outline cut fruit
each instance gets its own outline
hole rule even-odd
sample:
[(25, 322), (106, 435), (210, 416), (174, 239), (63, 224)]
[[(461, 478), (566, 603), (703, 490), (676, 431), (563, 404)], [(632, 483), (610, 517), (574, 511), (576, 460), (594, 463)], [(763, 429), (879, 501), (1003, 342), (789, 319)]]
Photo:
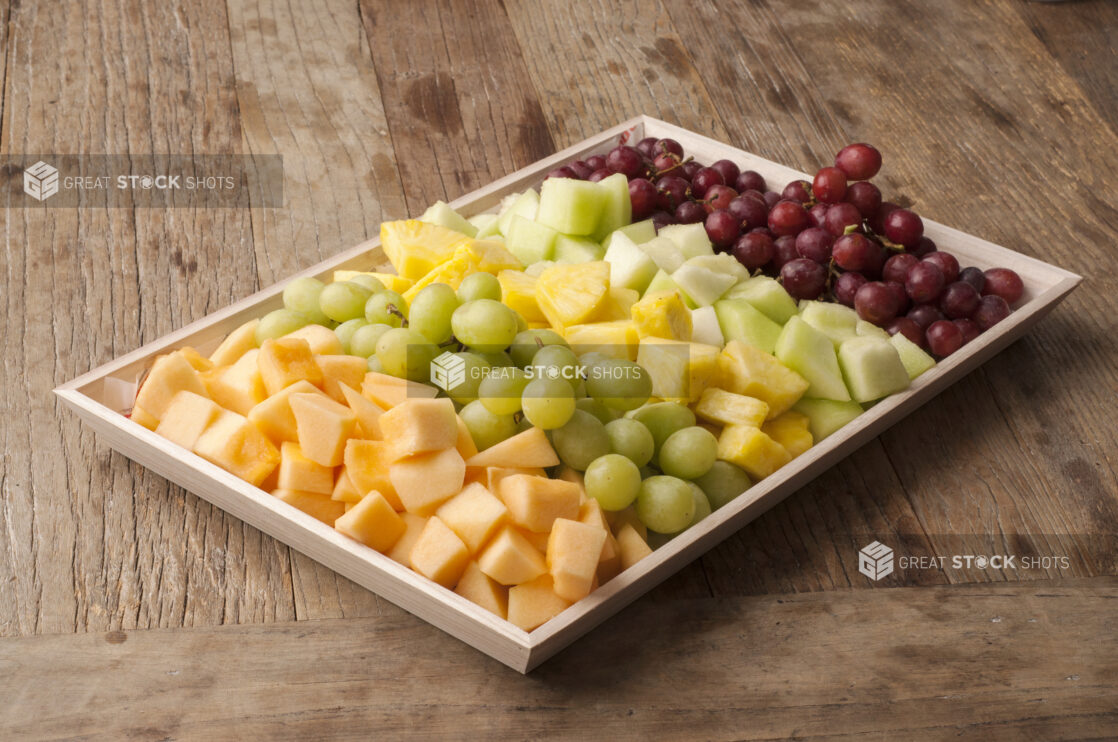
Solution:
[(632, 216), (628, 182), (628, 178), (624, 174), (616, 173), (598, 181), (598, 187), (604, 194), (605, 201), (601, 213), (598, 224), (593, 235), (594, 242), (600, 242), (618, 229), (630, 224)]
[(472, 457), (466, 462), (469, 467), (489, 467), (518, 468), (522, 467), (543, 468), (559, 465), (560, 461), (545, 433), (542, 429), (532, 427), (488, 448)]
[(897, 350), (903, 364), (911, 380), (915, 379), (922, 374), (936, 365), (935, 359), (901, 333), (899, 332), (891, 336), (890, 341)]
[(556, 238), (553, 254), (554, 262), (572, 264), (602, 260), (604, 252), (599, 243), (589, 239), (560, 235)]
[(791, 318), (785, 326), (776, 343), (775, 356), (786, 366), (802, 376), (810, 385), (805, 393), (807, 397), (847, 401), (851, 399), (843, 379), (833, 344), (830, 338), (797, 315)]
[(527, 582), (547, 572), (547, 567), (543, 554), (522, 534), (515, 528), (505, 527), (495, 536), (478, 557), (478, 564), (482, 572), (502, 585), (513, 585)]
[(267, 437), (248, 419), (234, 412), (223, 411), (198, 438), (193, 447), (193, 452), (205, 459), (255, 486), (259, 486), (280, 464), (280, 453)]
[(411, 568), (440, 585), (449, 589), (454, 588), (470, 560), (470, 555), (464, 543), (438, 517), (430, 517), (412, 548), (410, 554)]
[(502, 618), (507, 618), (508, 606), (508, 588), (501, 585), (483, 573), (476, 562), (470, 561), (463, 573), (455, 589), (456, 593)]
[(589, 594), (597, 575), (598, 566), (606, 539), (606, 531), (603, 527), (566, 519), (557, 519), (551, 529), (546, 552), (546, 559), (556, 594), (565, 599), (574, 602)]
[(526, 529), (539, 533), (549, 533), (556, 518), (578, 519), (581, 489), (577, 484), (562, 480), (524, 475), (514, 475), (503, 479), (500, 483), (499, 496), (508, 509), (513, 522)]
[(437, 452), (421, 454), (398, 460), (389, 467), (389, 475), (393, 488), (407, 511), (426, 516), (434, 513), (443, 502), (462, 490), (465, 476), (465, 463), (455, 448), (450, 448)]
[(456, 254), (467, 254), (472, 255), (478, 270), (495, 274), (503, 270), (521, 270), (523, 266), (520, 262), (507, 248), (504, 240), (498, 237), (491, 239), (477, 239), (457, 249)]
[(876, 337), (887, 340), (891, 337), (884, 329), (870, 322), (858, 318), (855, 326), (856, 336), (869, 336)]
[(772, 353), (781, 332), (781, 326), (776, 323), (746, 300), (741, 298), (727, 298), (713, 304), (722, 335), (727, 341), (736, 340), (756, 348), (766, 353)]
[(355, 504), (362, 499), (363, 493), (359, 492), (343, 466), (338, 472), (334, 488), (331, 493), (331, 499), (342, 502)]
[(815, 442), (821, 441), (859, 416), (864, 410), (856, 401), (842, 402), (827, 400), (808, 399), (804, 398), (795, 404), (793, 409), (807, 416), (809, 420), (809, 428)]
[(311, 352), (309, 343), (299, 338), (266, 339), (261, 346), (257, 357), (258, 369), (268, 395), (274, 395), (295, 382), (305, 380), (316, 386), (322, 386), (323, 374)]
[(546, 322), (546, 318), (540, 309), (536, 296), (536, 288), (537, 278), (521, 271), (508, 270), (498, 272), (497, 277), (502, 289), (502, 302), (517, 312), (528, 322)]
[(723, 349), (719, 357), (713, 385), (735, 393), (760, 399), (769, 405), (769, 419), (776, 417), (789, 409), (804, 393), (810, 384), (805, 379), (779, 362), (776, 358), (754, 347), (732, 339)]
[(234, 330), (227, 336), (209, 358), (215, 366), (228, 366), (233, 364), (246, 352), (257, 347), (255, 334), (259, 319), (252, 319)]
[(684, 302), (681, 294), (677, 291), (647, 292), (641, 300), (633, 304), (630, 310), (635, 329), (640, 338), (657, 337), (673, 340), (690, 341), (692, 337), (692, 314)]
[(155, 429), (156, 433), (190, 451), (198, 439), (209, 425), (222, 413), (222, 409), (210, 399), (190, 391), (180, 391), (172, 399)]
[(718, 458), (736, 465), (746, 471), (754, 481), (767, 477), (791, 460), (791, 455), (784, 447), (758, 428), (740, 425), (731, 425), (724, 428), (718, 440)]
[(405, 526), (404, 532), (386, 554), (391, 559), (410, 568), (411, 564), (410, 556), (413, 547), (426, 527), (427, 518), (403, 511), (400, 516)]
[(349, 405), (349, 401), (341, 386), (347, 386), (352, 390), (359, 389), (368, 370), (368, 365), (366, 359), (349, 355), (320, 355), (315, 357), (315, 361), (321, 370), (322, 374), (322, 388), (325, 393), (337, 402)]
[(818, 301), (805, 301), (800, 303), (799, 317), (810, 326), (827, 336), (836, 347), (842, 342), (857, 335), (856, 325), (859, 320), (855, 310), (840, 304)]
[(419, 221), (440, 226), (473, 237), (477, 235), (477, 229), (471, 222), (464, 218), (455, 211), (445, 202), (440, 200), (436, 202), (431, 206), (419, 217)]
[(464, 234), (444, 227), (415, 220), (402, 220), (381, 223), (381, 245), (384, 253), (399, 275), (416, 281), (439, 265), (450, 259), (457, 248), (470, 238)]
[(735, 279), (733, 285), (749, 279), (750, 275), (748, 270), (731, 255), (726, 252), (713, 255), (703, 255), (689, 258), (685, 263), (710, 270), (718, 274), (723, 274), (731, 276)]
[(379, 418), (384, 414), (385, 410), (365, 397), (354, 388), (341, 381), (339, 385), (346, 403), (354, 413), (357, 419), (357, 425), (356, 434), (361, 438), (372, 440), (382, 440), (384, 436), (379, 425)]
[(180, 391), (188, 391), (203, 397), (210, 397), (199, 373), (181, 352), (174, 352), (157, 358), (139, 390), (134, 406), (142, 409), (158, 421), (176, 396)]
[(635, 324), (630, 320), (619, 320), (610, 322), (599, 322), (568, 327), (563, 330), (564, 339), (581, 355), (590, 352), (598, 352), (613, 357), (632, 361), (636, 359), (639, 338)]
[(506, 477), (520, 474), (534, 476), (546, 477), (547, 475), (544, 469), (540, 468), (516, 468), (494, 467), (487, 467), (485, 470), (485, 483), (488, 490), (492, 493), (499, 493), (500, 481)]
[(657, 236), (655, 225), (651, 219), (641, 221), (629, 224), (613, 231), (602, 240), (602, 245), (607, 251), (611, 246), (614, 239), (619, 235), (624, 235), (635, 244), (639, 245), (652, 239)]
[(476, 238), (481, 239), (498, 233), (497, 228), (498, 215), (491, 213), (480, 213), (465, 219), (477, 230)]
[(430, 285), (438, 283), (444, 283), (456, 289), (468, 275), (478, 272), (477, 256), (469, 250), (469, 246), (464, 244), (456, 250), (455, 254), (448, 260), (438, 265), (418, 280), (406, 291), (402, 295), (405, 301), (410, 303), (420, 291)]
[(767, 276), (756, 276), (736, 285), (727, 292), (726, 298), (744, 299), (776, 323), (782, 325), (797, 313), (797, 305), (795, 301), (775, 279)]
[(673, 275), (677, 269), (683, 265), (685, 258), (682, 252), (674, 242), (664, 237), (659, 236), (640, 245), (639, 248), (649, 256), (659, 269)]
[(386, 410), (394, 407), (409, 399), (420, 398), (435, 398), (439, 390), (429, 385), (375, 372), (370, 372), (365, 375), (361, 390), (364, 396)]
[(339, 532), (382, 553), (388, 551), (400, 538), (406, 530), (405, 522), (380, 492), (373, 491), (360, 500), (355, 506), (337, 519), (334, 525)]
[(680, 402), (686, 404), (699, 398), (715, 374), (719, 361), (719, 347), (678, 341), (649, 337), (641, 341), (636, 362), (647, 371), (652, 380), (652, 395), (667, 401)]
[(284, 441), (297, 441), (298, 437), (296, 420), (290, 406), (290, 395), (295, 394), (324, 394), (316, 387), (308, 381), (299, 381), (255, 405), (246, 416), (254, 423), (277, 445)]
[(640, 293), (631, 289), (611, 286), (605, 298), (596, 310), (584, 322), (588, 324), (593, 323), (611, 322), (622, 320), (629, 320), (632, 306), (640, 299)]
[(309, 324), (280, 338), (285, 340), (294, 339), (302, 339), (308, 343), (312, 354), (317, 355), (340, 355), (344, 353), (344, 349), (337, 335), (329, 328), (316, 324)]
[(467, 486), (459, 493), (441, 505), (435, 514), (460, 537), (472, 553), (476, 554), (508, 517), (508, 508), (484, 486), (476, 483)]
[(313, 461), (325, 466), (334, 466), (342, 464), (347, 443), (352, 436), (357, 420), (353, 411), (321, 394), (291, 394), (289, 400), (296, 421), (297, 437), (304, 454)]
[(863, 336), (844, 341), (839, 349), (838, 358), (846, 384), (853, 399), (862, 403), (876, 400), (907, 388), (910, 382), (909, 376), (895, 346), (887, 340), (871, 336)]
[(721, 425), (744, 425), (760, 427), (768, 417), (769, 405), (761, 400), (716, 388), (707, 388), (702, 394), (694, 409), (695, 414), (702, 419)]
[[(217, 376), (210, 381), (207, 388), (211, 396), (220, 406), (246, 416), (253, 407), (261, 402), (268, 396), (258, 366), (259, 349), (252, 349), (244, 354), (235, 364), (225, 370), (215, 369)], [(150, 409), (143, 397), (144, 390), (149, 386), (146, 380), (136, 403), (152, 414), (159, 415), (157, 411)]]
[(287, 441), (281, 445), (281, 459), (278, 476), (278, 485), (279, 489), (310, 492), (322, 495), (331, 495), (335, 485), (333, 468), (316, 463), (305, 456), (299, 444)]
[(331, 499), (320, 494), (280, 489), (276, 489), (270, 493), (278, 499), (300, 510), (314, 518), (328, 525), (333, 526), (338, 518), (345, 514), (345, 504)]
[[(609, 280), (610, 266), (604, 260), (578, 265), (556, 265), (545, 270), (538, 279), (536, 289), (541, 310), (552, 325), (560, 328), (581, 323), (595, 311), (606, 297), (610, 286)], [(552, 179), (548, 182), (571, 179)]]
[(369, 441), (353, 439), (346, 443), (344, 454), (345, 470), (356, 490), (363, 495), (373, 490), (379, 491), (397, 511), (404, 509), (389, 476), (390, 467), (399, 457), (394, 446), (386, 441)]
[(652, 554), (652, 550), (633, 524), (625, 522), (616, 531), (616, 539), (620, 555), (620, 564), (622, 572)]
[(691, 341), (720, 347), (725, 344), (725, 338), (720, 326), (716, 311), (714, 306), (698, 307), (691, 312), (692, 328)]
[(468, 427), (460, 416), (456, 416), (458, 432), (455, 441), (454, 447), (463, 459), (467, 460), (474, 456), (478, 453), (478, 449), (473, 439)]
[(652, 260), (625, 231), (620, 230), (613, 232), (603, 259), (610, 265), (610, 281), (612, 286), (629, 288), (643, 293), (659, 269)]
[(530, 220), (535, 220), (538, 212), (539, 202), (539, 194), (533, 189), (529, 189), (521, 194), (510, 197), (510, 204), (501, 211), (498, 220), (498, 231), (507, 237), (513, 218), (518, 216)]
[(403, 454), (411, 455), (452, 448), (456, 445), (459, 432), (458, 421), (452, 400), (446, 398), (432, 399), (409, 399), (386, 411), (377, 420), (384, 438), (392, 443)]
[(359, 275), (375, 278), (388, 290), (402, 294), (413, 285), (413, 280), (406, 278), (395, 273), (342, 270), (335, 270), (333, 276), (333, 282), (340, 282), (348, 281)]
[(661, 269), (655, 275), (645, 290), (645, 294), (664, 291), (679, 291), (685, 303), (689, 308), (693, 309), (698, 308), (696, 304), (681, 288), (672, 278), (668, 273)]
[(553, 580), (549, 574), (544, 574), (532, 581), (512, 587), (509, 592), (508, 621), (526, 631), (531, 631), (563, 611), (569, 606), (570, 602), (555, 594)]
[(703, 256), (714, 256), (713, 246), (702, 223), (686, 224), (678, 224), (668, 225), (659, 230), (659, 236), (669, 239), (679, 248), (685, 259)]
[(549, 178), (542, 183), (540, 196), (539, 209), (536, 218), (538, 222), (564, 234), (580, 236), (591, 235), (597, 230), (607, 202), (610, 198), (609, 192), (596, 183), (568, 178)]
[(792, 458), (796, 457), (810, 449), (814, 442), (810, 429), (810, 420), (805, 414), (790, 410), (762, 425), (762, 432), (784, 447)]
[(559, 232), (552, 228), (538, 222), (514, 215), (510, 223), (506, 240), (506, 244), (511, 253), (525, 265), (530, 265), (540, 261), (553, 259), (555, 245)]

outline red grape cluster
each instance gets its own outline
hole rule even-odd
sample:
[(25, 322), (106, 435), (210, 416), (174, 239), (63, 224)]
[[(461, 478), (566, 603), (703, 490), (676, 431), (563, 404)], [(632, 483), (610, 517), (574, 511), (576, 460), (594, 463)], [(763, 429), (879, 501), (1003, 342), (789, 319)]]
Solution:
[(552, 170), (547, 177), (566, 177), (598, 181), (617, 172), (628, 176), (633, 221), (652, 219), (657, 229), (669, 224), (702, 222), (717, 252), (729, 252), (750, 271), (776, 276), (793, 298), (831, 300), (854, 308), (860, 317), (894, 334), (898, 332), (942, 359), (1006, 317), (1023, 293), (1023, 282), (1014, 271), (1004, 268), (961, 267), (954, 255), (940, 251), (924, 233), (923, 221), (914, 211), (884, 200), (878, 187), (869, 181), (882, 167), (880, 151), (865, 143), (850, 144), (839, 151), (832, 166), (820, 168), (812, 181), (794, 180), (780, 192), (769, 190), (764, 177), (724, 159), (705, 166), (686, 156), (678, 141), (649, 137), (632, 146), (618, 145), (605, 156), (595, 155)]

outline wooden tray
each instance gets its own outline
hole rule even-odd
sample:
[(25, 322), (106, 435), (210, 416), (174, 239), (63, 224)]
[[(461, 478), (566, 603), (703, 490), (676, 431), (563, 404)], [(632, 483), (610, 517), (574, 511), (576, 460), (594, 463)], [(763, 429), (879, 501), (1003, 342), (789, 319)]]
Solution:
[[(966, 264), (982, 267), (1006, 266), (1020, 273), (1025, 285), (1025, 297), (1010, 317), (916, 380), (908, 390), (884, 399), (854, 421), (550, 621), (528, 633), (365, 546), (133, 422), (121, 413), (130, 409), (137, 382), (155, 356), (188, 344), (208, 354), (231, 329), (280, 305), (284, 281), (93, 370), (54, 390), (64, 402), (118, 451), (520, 672), (527, 672), (730, 535), (1020, 337), (1080, 282), (1080, 276), (933, 222), (925, 221), (927, 235)], [(646, 136), (675, 137), (689, 154), (706, 163), (725, 157), (777, 184), (809, 176), (656, 119), (641, 115), (454, 201), (451, 205), (465, 216), (494, 210), (505, 195), (537, 186), (546, 172), (568, 161), (607, 151), (619, 142), (634, 142)], [(373, 270), (387, 265), (377, 238), (352, 248), (297, 275), (329, 279), (335, 269)]]

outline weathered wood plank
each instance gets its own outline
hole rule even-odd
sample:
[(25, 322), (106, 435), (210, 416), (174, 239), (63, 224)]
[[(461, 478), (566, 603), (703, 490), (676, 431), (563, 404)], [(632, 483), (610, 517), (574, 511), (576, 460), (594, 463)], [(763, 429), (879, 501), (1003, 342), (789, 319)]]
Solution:
[(372, 728), (381, 736), (418, 735), (435, 738), (779, 738), (1002, 739), (1106, 738), (1118, 734), (1118, 642), (1113, 617), (1118, 581), (1101, 579), (1050, 585), (951, 586), (652, 603), (644, 600), (526, 678), (406, 616), (257, 626), (140, 631), (1, 639), (0, 728), (6, 738), (81, 736), (208, 738), (364, 738)]

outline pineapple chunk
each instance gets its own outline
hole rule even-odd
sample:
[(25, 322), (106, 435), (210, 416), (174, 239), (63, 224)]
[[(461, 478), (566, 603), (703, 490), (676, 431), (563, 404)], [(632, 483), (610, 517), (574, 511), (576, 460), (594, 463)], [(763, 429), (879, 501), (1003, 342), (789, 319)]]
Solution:
[(603, 261), (571, 265), (555, 265), (545, 270), (539, 277), (536, 287), (540, 308), (550, 323), (557, 329), (582, 323), (596, 311), (608, 295), (610, 270), (609, 264)]
[(704, 390), (694, 410), (697, 416), (705, 420), (722, 425), (740, 424), (760, 427), (768, 417), (769, 405), (761, 400), (712, 387)]
[(586, 319), (587, 323), (608, 322), (631, 319), (631, 308), (640, 300), (640, 293), (632, 289), (623, 287), (611, 286), (606, 297), (596, 310)]
[(791, 460), (791, 455), (783, 446), (758, 428), (741, 425), (730, 425), (724, 428), (718, 440), (718, 458), (734, 464), (742, 468), (755, 480), (763, 479)]
[(639, 338), (635, 324), (632, 320), (625, 319), (614, 321), (575, 325), (565, 328), (562, 333), (566, 341), (580, 354), (595, 351), (621, 359), (633, 361), (637, 358)]
[(477, 239), (470, 243), (469, 249), (476, 257), (476, 263), (479, 271), (487, 272), (495, 274), (505, 270), (511, 270), (518, 271), (522, 269), (521, 263), (505, 246), (504, 242), (499, 239)]
[(436, 283), (443, 283), (457, 289), (465, 277), (478, 271), (478, 258), (470, 249), (470, 245), (461, 245), (450, 259), (434, 267), (426, 274), (417, 280), (403, 295), (404, 299), (410, 303), (423, 288)]
[(797, 411), (789, 410), (760, 427), (763, 432), (785, 448), (793, 459), (813, 446), (813, 437), (810, 431), (810, 419), (805, 415)]
[(402, 294), (413, 285), (414, 281), (394, 273), (378, 272), (368, 272), (345, 270), (336, 270), (333, 275), (333, 282), (340, 282), (347, 281), (358, 275), (363, 275), (370, 276), (377, 279), (384, 285), (387, 290), (393, 291)]
[(536, 291), (537, 277), (528, 274), (518, 270), (503, 270), (496, 274), (502, 290), (502, 302), (516, 311), (528, 322), (546, 322), (546, 318), (541, 310), (536, 297)]
[(435, 268), (450, 259), (458, 247), (469, 242), (470, 238), (465, 235), (443, 227), (414, 220), (384, 222), (381, 226), (381, 242), (383, 251), (399, 275), (414, 280), (418, 280)]
[(769, 405), (768, 419), (772, 419), (785, 412), (803, 396), (810, 385), (805, 379), (779, 362), (776, 358), (754, 347), (732, 339), (722, 351), (718, 359), (714, 385), (732, 392), (760, 399)]
[(692, 323), (691, 312), (687, 307), (678, 291), (667, 290), (649, 293), (631, 307), (631, 315), (640, 338), (657, 337), (673, 340), (690, 341), (692, 334)]
[(717, 368), (720, 349), (714, 346), (672, 340), (656, 337), (647, 337), (642, 340), (638, 350), (637, 363), (647, 370), (652, 379), (652, 394), (662, 399), (687, 404), (699, 398), (708, 385)]

